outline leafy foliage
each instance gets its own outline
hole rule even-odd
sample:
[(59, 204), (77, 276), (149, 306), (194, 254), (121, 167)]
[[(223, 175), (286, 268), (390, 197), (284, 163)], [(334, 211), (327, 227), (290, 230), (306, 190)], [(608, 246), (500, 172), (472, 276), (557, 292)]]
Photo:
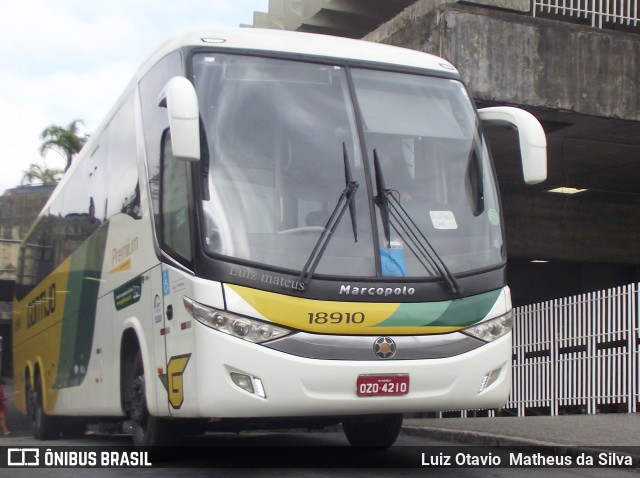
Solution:
[(56, 125), (52, 125), (44, 129), (41, 134), (42, 143), (40, 151), (43, 155), (47, 149), (52, 149), (58, 152), (66, 159), (65, 172), (69, 169), (75, 156), (78, 154), (88, 139), (88, 135), (79, 136), (78, 125), (83, 123), (82, 120), (72, 120), (66, 128)]
[(33, 184), (34, 182), (38, 184), (56, 184), (60, 179), (63, 173), (63, 171), (59, 169), (51, 169), (35, 163), (32, 163), (27, 171), (24, 171), (22, 182), (22, 184)]

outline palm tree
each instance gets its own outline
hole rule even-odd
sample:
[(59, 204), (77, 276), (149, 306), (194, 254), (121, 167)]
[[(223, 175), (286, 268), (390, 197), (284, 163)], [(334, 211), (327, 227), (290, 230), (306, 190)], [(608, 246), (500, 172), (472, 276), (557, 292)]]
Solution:
[(74, 158), (80, 151), (88, 139), (88, 135), (80, 136), (78, 133), (78, 124), (83, 123), (82, 120), (72, 120), (66, 128), (56, 125), (52, 125), (44, 129), (41, 134), (41, 138), (43, 142), (40, 149), (41, 154), (44, 155), (45, 151), (49, 148), (53, 149), (65, 157), (66, 163), (64, 173), (68, 170)]
[(63, 172), (59, 169), (50, 169), (35, 163), (32, 163), (27, 171), (24, 171), (23, 176), (22, 184), (31, 184), (34, 182), (46, 185), (55, 184), (59, 181)]

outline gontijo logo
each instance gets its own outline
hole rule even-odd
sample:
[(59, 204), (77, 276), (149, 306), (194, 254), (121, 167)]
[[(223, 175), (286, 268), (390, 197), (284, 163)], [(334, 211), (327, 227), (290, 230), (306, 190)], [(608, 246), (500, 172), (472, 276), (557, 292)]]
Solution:
[(56, 306), (56, 284), (52, 282), (49, 287), (41, 292), (36, 298), (29, 302), (27, 309), (27, 327), (30, 328), (36, 325), (47, 318), (55, 312)]

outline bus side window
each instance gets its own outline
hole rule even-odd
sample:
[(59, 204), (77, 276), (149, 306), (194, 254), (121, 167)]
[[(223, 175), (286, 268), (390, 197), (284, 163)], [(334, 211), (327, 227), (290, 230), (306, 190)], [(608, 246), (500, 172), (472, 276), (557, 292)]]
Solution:
[(191, 233), (191, 224), (189, 206), (189, 187), (188, 162), (177, 160), (173, 157), (170, 134), (167, 129), (163, 137), (161, 165), (161, 200), (162, 222), (162, 243), (176, 259), (182, 262), (191, 262), (192, 258)]

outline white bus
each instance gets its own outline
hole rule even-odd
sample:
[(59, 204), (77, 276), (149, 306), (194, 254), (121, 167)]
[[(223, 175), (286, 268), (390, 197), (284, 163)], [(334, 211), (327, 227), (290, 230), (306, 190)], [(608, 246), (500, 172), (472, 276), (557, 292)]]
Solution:
[(141, 69), (54, 192), (23, 243), (16, 290), (14, 318), (14, 372), (16, 405), (33, 418), (34, 437), (45, 439), (82, 434), (87, 422), (129, 420), (136, 446), (168, 444), (186, 433), (302, 425), (312, 427), (340, 423), (352, 445), (390, 446), (398, 436), (404, 413), (502, 406), (510, 392), (512, 307), (505, 277), (504, 234), (494, 168), (483, 136), (481, 119), (515, 125), (519, 133), (525, 182), (541, 182), (546, 176), (546, 141), (541, 125), (529, 114), (516, 108), (500, 107), (477, 111), (455, 68), (443, 59), (415, 51), (361, 41), (299, 33), (244, 29), (186, 34), (165, 44)]

